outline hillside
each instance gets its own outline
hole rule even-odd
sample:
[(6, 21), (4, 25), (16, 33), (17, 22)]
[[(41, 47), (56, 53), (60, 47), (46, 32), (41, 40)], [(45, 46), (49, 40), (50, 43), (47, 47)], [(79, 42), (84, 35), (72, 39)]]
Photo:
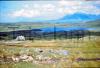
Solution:
[(96, 20), (87, 22), (87, 25), (91, 27), (100, 27), (100, 19)]
[(83, 13), (76, 13), (72, 14), (66, 15), (61, 18), (57, 20), (53, 20), (53, 22), (55, 22), (62, 23), (60, 22), (65, 23), (77, 23), (89, 21), (92, 21), (100, 18), (100, 15), (87, 14)]
[(90, 28), (94, 28), (95, 30), (100, 31), (100, 19), (92, 21), (90, 21), (85, 23), (85, 26)]

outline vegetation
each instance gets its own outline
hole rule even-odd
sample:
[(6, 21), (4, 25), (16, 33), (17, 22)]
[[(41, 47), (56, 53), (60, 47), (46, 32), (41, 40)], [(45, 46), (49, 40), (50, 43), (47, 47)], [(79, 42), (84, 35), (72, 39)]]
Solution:
[[(34, 57), (36, 57), (36, 56), (41, 54), (42, 53), (37, 52), (36, 49), (43, 49), (44, 53), (43, 51), (42, 55), (46, 56), (47, 57), (58, 59), (60, 59), (67, 58), (63, 61), (59, 61), (55, 63), (49, 64), (40, 63), (36, 63), (36, 64), (32, 62), (20, 62), (16, 63), (12, 62), (8, 63), (1, 63), (0, 61), (0, 68), (34, 68), (32, 67), (37, 68), (62, 68), (81, 67), (99, 67), (100, 65), (100, 60), (93, 60), (81, 61), (77, 61), (78, 58), (83, 58), (87, 59), (100, 58), (99, 56), (100, 50), (99, 46), (100, 44), (100, 37), (98, 36), (94, 36), (93, 38), (92, 36), (90, 40), (89, 41), (88, 37), (84, 37), (84, 40), (80, 39), (77, 42), (77, 39), (66, 39), (58, 40), (60, 39), (52, 40), (41, 40), (27, 41), (29, 40), (25, 41), (20, 41), (20, 43), (15, 43), (17, 44), (13, 43), (11, 44), (11, 42), (12, 41), (8, 41), (4, 42), (6, 41), (3, 42), (2, 40), (2, 44), (0, 41), (0, 57), (5, 56), (12, 56), (16, 54), (30, 54)], [(56, 50), (67, 50), (69, 52), (68, 55), (61, 55), (53, 53), (50, 53), (47, 51), (51, 49)], [(5, 43), (8, 42), (10, 42), (10, 43)], [(17, 42), (16, 40), (15, 42)]]
[[(84, 67), (95, 67), (99, 68), (100, 66), (100, 37), (98, 31), (95, 36), (91, 36), (91, 37), (86, 36), (82, 38), (78, 38), (78, 40), (75, 36), (75, 38), (67, 38), (63, 37), (61, 38), (57, 38), (59, 37), (58, 35), (56, 39), (53, 38), (55, 37), (48, 37), (44, 39), (42, 39), (31, 37), (32, 38), (27, 37), (25, 38), (30, 40), (20, 41), (18, 41), (12, 40), (12, 36), (0, 37), (7, 40), (0, 40), (0, 68), (67, 68)], [(8, 24), (1, 24), (0, 22), (0, 32), (8, 31), (12, 31), (12, 29), (8, 29), (9, 26), (18, 26), (18, 28), (14, 30), (25, 30), (30, 29), (34, 27), (35, 28), (39, 28), (48, 27), (57, 26), (68, 27), (76, 25), (77, 26), (76, 24), (70, 24), (62, 23), (64, 24), (58, 23), (60, 24), (54, 23), (56, 24), (51, 23), (47, 24), (49, 23), (30, 23), (26, 24), (28, 23)], [(31, 55), (35, 60), (36, 58), (36, 56), (41, 55), (54, 59), (58, 59), (59, 60), (55, 63), (49, 64), (45, 63), (41, 63), (25, 62), (16, 62), (8, 61), (7, 58), (17, 55), (23, 55), (21, 54)], [(49, 52), (49, 50), (57, 51), (60, 50), (64, 50), (68, 51), (68, 55), (61, 55), (57, 53)], [(38, 49), (42, 49), (43, 51), (44, 52), (40, 53), (37, 51), (36, 51)], [(87, 59), (85, 61), (83, 60), (77, 60), (81, 58), (83, 59)], [(99, 59), (97, 60), (93, 60), (94, 59)], [(94, 24), (93, 26), (90, 27), (94, 27)], [(42, 60), (38, 61), (41, 62), (41, 61)], [(89, 59), (90, 59), (92, 60), (88, 60)], [(65, 60), (62, 60), (63, 59)], [(3, 61), (5, 62), (2, 62)]]

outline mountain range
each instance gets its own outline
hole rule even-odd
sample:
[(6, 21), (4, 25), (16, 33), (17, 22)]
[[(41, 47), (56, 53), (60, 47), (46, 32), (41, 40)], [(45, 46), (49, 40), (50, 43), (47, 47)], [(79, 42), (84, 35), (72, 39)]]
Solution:
[(77, 23), (84, 22), (91, 21), (95, 20), (100, 19), (100, 15), (87, 14), (83, 13), (73, 13), (75, 14), (66, 15), (63, 17), (59, 19), (55, 20), (52, 20), (48, 22), (52, 22), (65, 23)]

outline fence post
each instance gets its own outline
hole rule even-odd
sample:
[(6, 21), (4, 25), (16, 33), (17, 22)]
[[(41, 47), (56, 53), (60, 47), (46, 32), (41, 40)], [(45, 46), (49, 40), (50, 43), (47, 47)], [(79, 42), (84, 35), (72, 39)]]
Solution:
[(91, 33), (92, 32), (88, 31), (89, 35), (89, 40), (91, 40)]
[(54, 40), (56, 40), (56, 26), (54, 24)]
[(7, 27), (13, 30), (13, 38), (14, 40), (15, 33), (16, 32), (14, 32), (16, 28), (19, 28), (16, 26), (9, 26), (11, 27)]

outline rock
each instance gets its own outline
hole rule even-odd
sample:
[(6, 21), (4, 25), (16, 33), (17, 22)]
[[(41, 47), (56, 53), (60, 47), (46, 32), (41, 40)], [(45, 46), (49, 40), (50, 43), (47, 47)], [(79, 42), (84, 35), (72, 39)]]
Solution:
[(12, 56), (12, 60), (15, 62), (23, 61), (28, 62), (29, 61), (33, 61), (33, 57), (31, 56), (29, 56), (25, 54), (23, 55), (13, 57), (15, 56)]
[(44, 58), (43, 55), (38, 55), (37, 54), (36, 59), (41, 60)]
[(42, 53), (46, 51), (40, 48), (35, 48), (35, 52), (40, 53)]
[(12, 60), (15, 62), (19, 62), (21, 60), (17, 57), (12, 56)]
[(38, 51), (41, 53), (44, 51), (42, 50)]
[(28, 59), (29, 61), (33, 61), (34, 60), (32, 56), (29, 56)]
[(68, 51), (66, 50), (60, 50), (57, 52), (61, 55), (68, 55)]
[(16, 36), (18, 37), (14, 40), (21, 41), (25, 41), (25, 37), (21, 35), (22, 36)]
[(28, 56), (28, 58), (22, 61), (30, 62), (34, 60), (32, 56)]
[(48, 51), (49, 53), (53, 53), (55, 51), (53, 49), (49, 49)]
[(22, 60), (24, 60), (28, 58), (28, 57), (25, 53), (23, 56), (22, 54), (19, 58)]
[(50, 54), (51, 53), (62, 55), (68, 55), (69, 52), (66, 50), (49, 50)]

